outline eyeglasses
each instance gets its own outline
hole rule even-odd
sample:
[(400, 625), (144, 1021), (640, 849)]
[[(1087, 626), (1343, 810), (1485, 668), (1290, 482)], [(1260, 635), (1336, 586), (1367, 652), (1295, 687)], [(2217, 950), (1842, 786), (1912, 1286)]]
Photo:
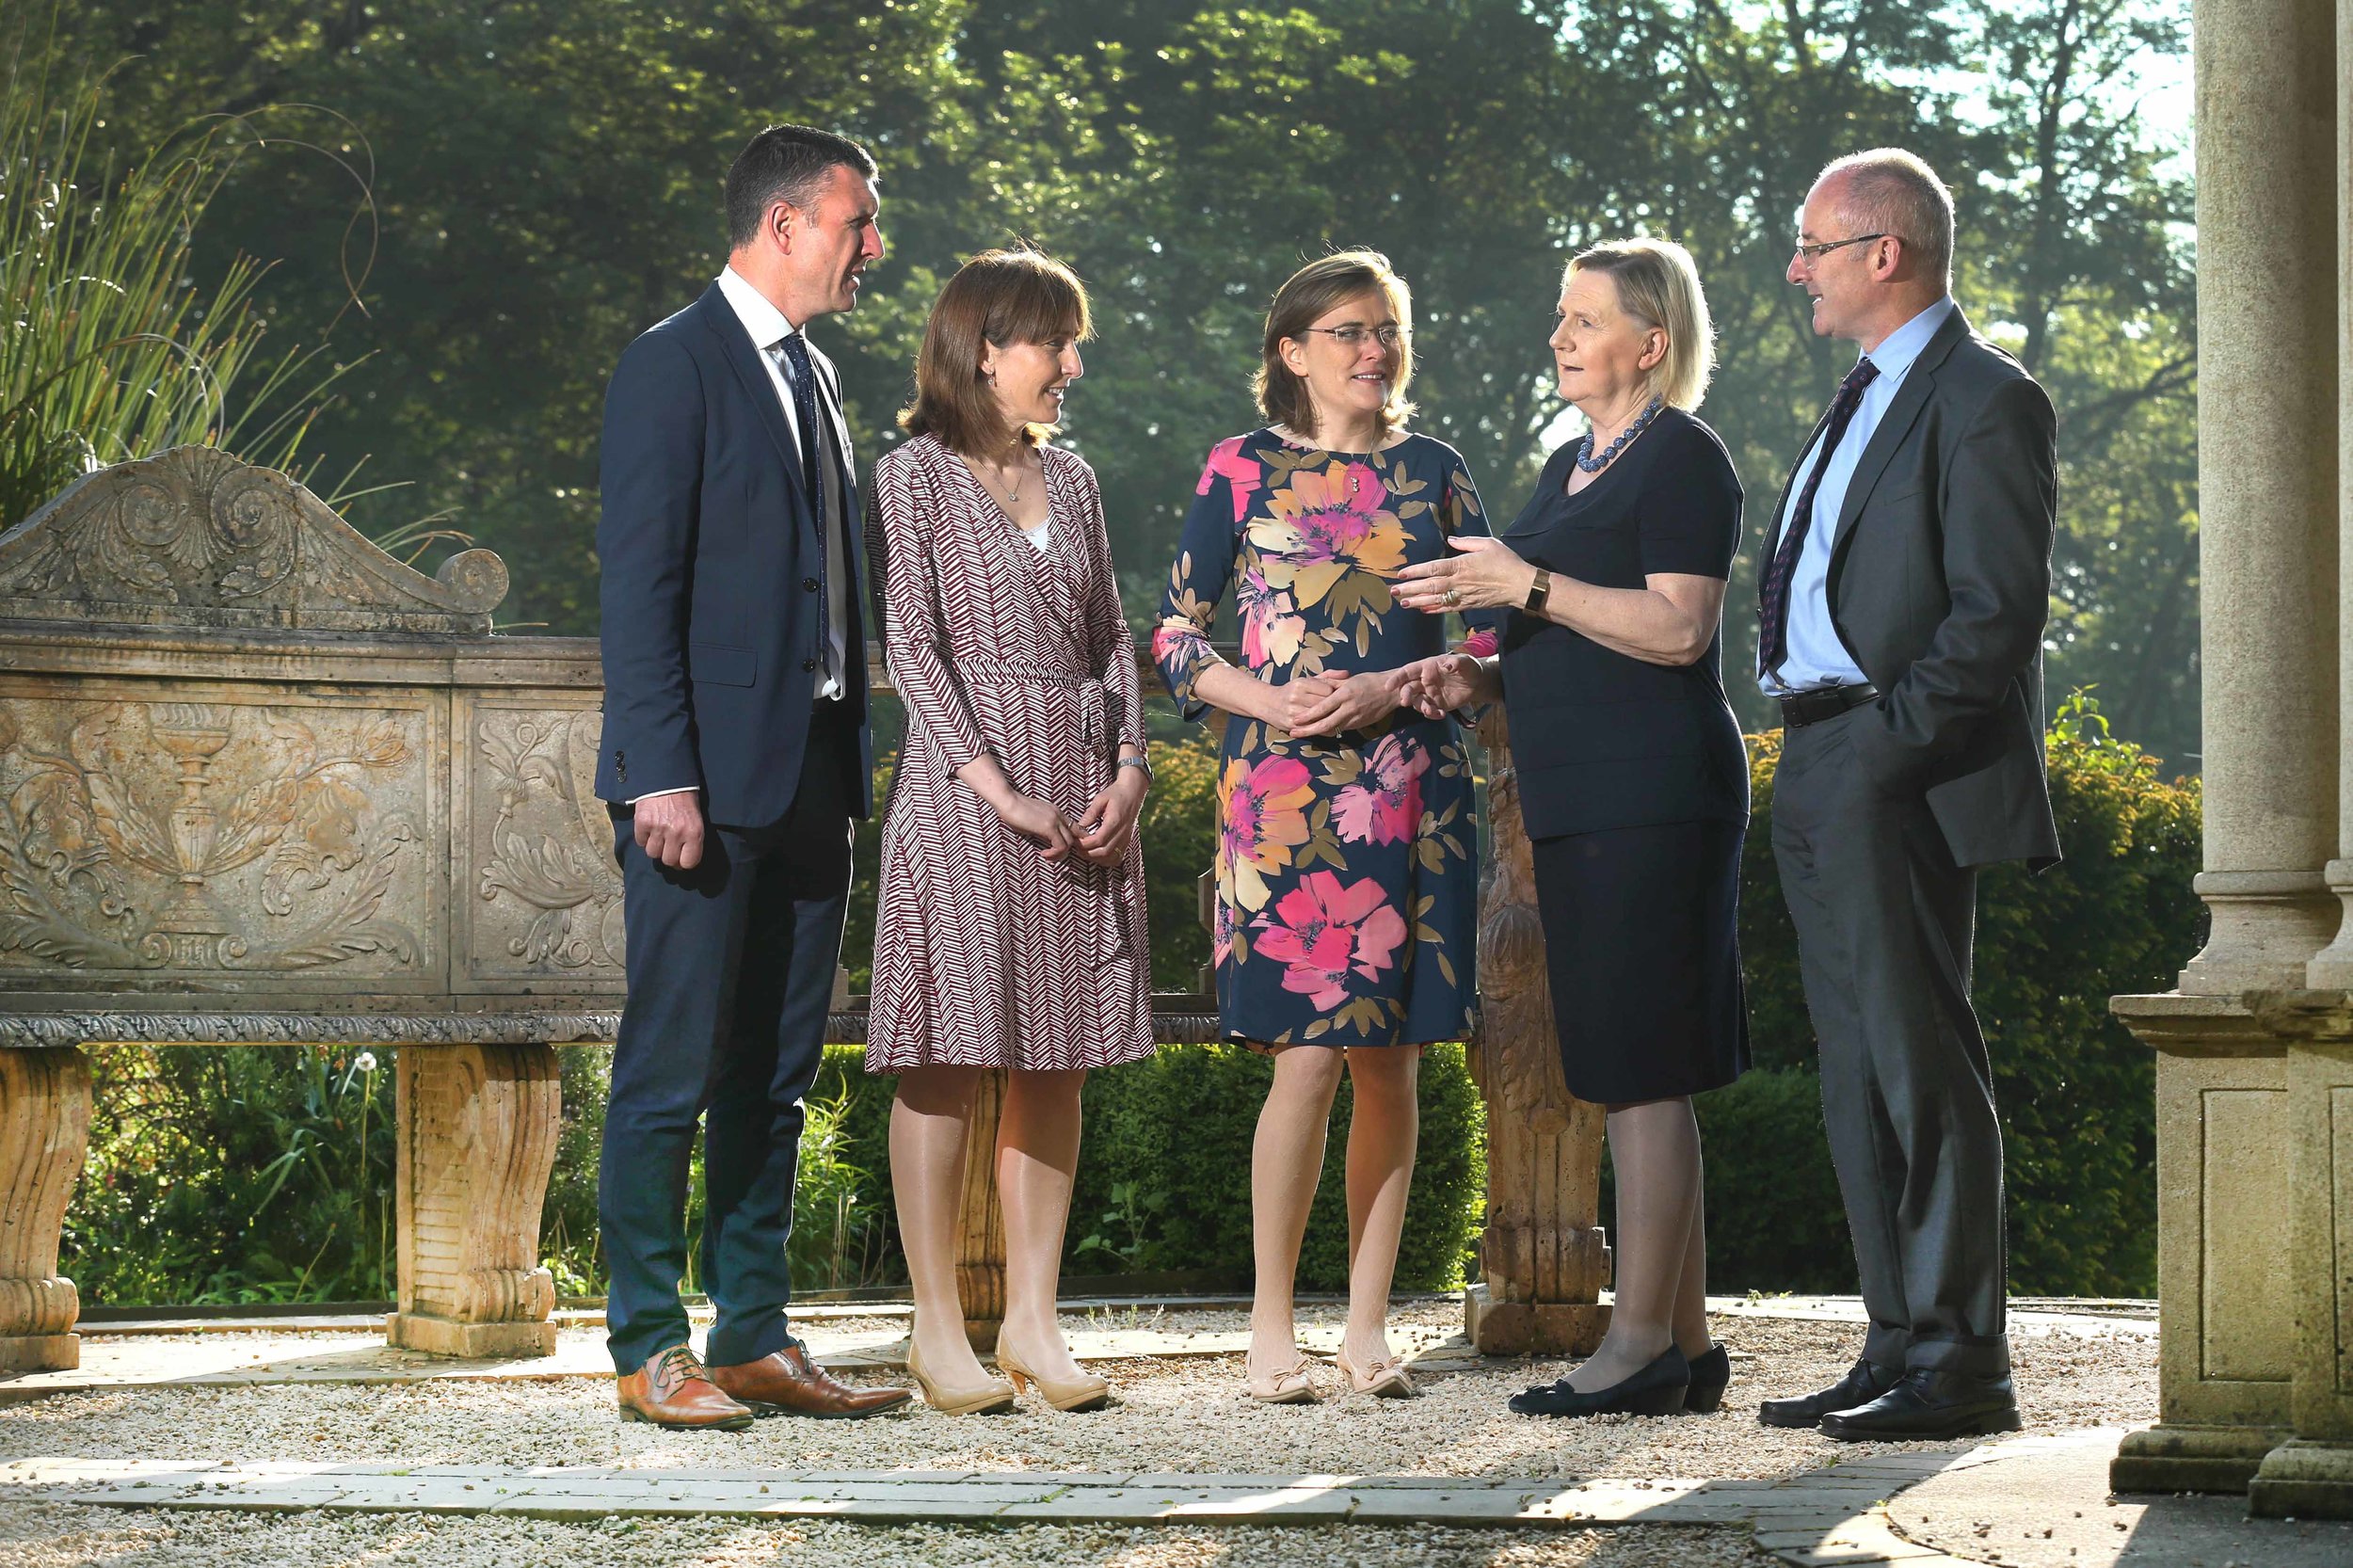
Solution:
[(1795, 255), (1810, 270), (1824, 254), (1849, 246), (1895, 236), (1882, 232), (1874, 232), (1839, 240), (1810, 245), (1801, 242), (1795, 245)]
[(1368, 328), (1354, 323), (1336, 328), (1306, 328), (1305, 331), (1329, 334), (1341, 346), (1352, 349), (1360, 348), (1369, 338), (1376, 338), (1383, 348), (1393, 348), (1402, 342), (1410, 341), (1410, 329), (1393, 322), (1375, 328)]

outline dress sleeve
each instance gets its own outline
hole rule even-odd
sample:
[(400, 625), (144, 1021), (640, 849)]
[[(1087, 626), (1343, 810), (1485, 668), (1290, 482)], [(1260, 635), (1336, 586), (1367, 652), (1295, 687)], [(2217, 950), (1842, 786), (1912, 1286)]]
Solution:
[(1234, 570), (1244, 495), (1235, 488), (1234, 470), (1248, 461), (1241, 452), (1241, 438), (1234, 438), (1213, 448), (1180, 533), (1180, 540), (1153, 641), (1153, 654), (1160, 674), (1185, 718), (1198, 721), (1211, 706), (1194, 696), (1195, 683), (1202, 670), (1225, 663), (1211, 644), (1217, 608)]
[(931, 536), (934, 519), (926, 514), (929, 487), (917, 485), (913, 455), (891, 454), (874, 466), (872, 485), (873, 503), (866, 520), (869, 561), (878, 561), (885, 664), (909, 715), (911, 728), (929, 736), (952, 775), (988, 750), (979, 727), (951, 668)]
[(1126, 619), (1108, 544), (1108, 533), (1098, 485), (1091, 470), (1079, 465), (1085, 503), (1088, 549), (1093, 557), (1093, 590), (1082, 612), (1087, 620), (1087, 645), (1101, 651), (1100, 678), (1112, 703), (1114, 750), (1131, 745), (1140, 754), (1149, 756), (1143, 715), (1134, 636)]
[[(1440, 526), (1444, 536), (1489, 536), (1492, 531), (1475, 484), (1458, 456), (1449, 466), (1440, 504)], [(1481, 659), (1497, 652), (1502, 628), (1510, 612), (1504, 608), (1465, 611), (1460, 616), (1465, 633), (1454, 645), (1452, 649)]]
[(1703, 427), (1685, 429), (1681, 447), (1652, 465), (1641, 497), (1638, 549), (1643, 572), (1683, 574), (1727, 579), (1740, 536), (1743, 492), (1727, 455)]

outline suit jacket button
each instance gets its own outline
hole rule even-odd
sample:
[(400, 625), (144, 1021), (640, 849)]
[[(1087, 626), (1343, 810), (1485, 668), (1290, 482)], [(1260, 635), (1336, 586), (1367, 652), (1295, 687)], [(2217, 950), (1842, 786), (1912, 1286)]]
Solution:
[(802, 667), (805, 672), (814, 672), (819, 665), (815, 658), (805, 658), (802, 664)]
[(816, 577), (811, 576), (803, 578), (801, 584), (806, 592), (817, 592), (821, 584)]

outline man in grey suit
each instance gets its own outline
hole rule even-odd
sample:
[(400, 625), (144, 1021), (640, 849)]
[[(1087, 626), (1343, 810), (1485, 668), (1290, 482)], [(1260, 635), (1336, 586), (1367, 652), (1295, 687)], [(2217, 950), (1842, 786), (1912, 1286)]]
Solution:
[(1768, 536), (1760, 578), (1759, 680), (1781, 708), (1785, 738), (1774, 793), (1773, 840), (1819, 1048), (1826, 1128), (1857, 1255), (1868, 1325), (1861, 1359), (1832, 1389), (1762, 1404), (1761, 1420), (1850, 1440), (1934, 1439), (2018, 1428), (2006, 1341), (2003, 1158), (1986, 1044), (1969, 1000), (1977, 867), (2016, 858), (2045, 866), (2059, 856), (2043, 771), (2041, 652), (2056, 504), (2055, 415), (2046, 394), (2015, 360), (1975, 333), (1948, 294), (1954, 227), (1950, 192), (1921, 159), (1881, 149), (1833, 161), (1810, 189), (1787, 280), (1807, 290), (1815, 333), (1855, 342), (1863, 352), (1792, 470)]

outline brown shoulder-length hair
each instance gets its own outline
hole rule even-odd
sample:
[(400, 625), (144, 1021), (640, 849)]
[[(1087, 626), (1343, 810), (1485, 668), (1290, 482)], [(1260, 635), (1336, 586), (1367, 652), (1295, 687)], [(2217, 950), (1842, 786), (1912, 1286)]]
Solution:
[(1400, 346), (1399, 375), (1377, 416), (1379, 441), (1401, 428), (1416, 410), (1405, 395), (1413, 375), (1411, 291), (1381, 252), (1357, 248), (1321, 257), (1299, 269), (1278, 288), (1266, 318), (1261, 364), (1252, 385), (1261, 412), (1269, 421), (1307, 436), (1317, 435), (1315, 415), (1305, 381), (1283, 361), (1282, 346), (1286, 341), (1304, 341), (1308, 328), (1327, 312), (1369, 292), (1381, 294), (1406, 337)]
[[(958, 454), (995, 456), (1012, 435), (980, 368), (984, 342), (1000, 349), (1018, 343), (1043, 344), (1058, 338), (1083, 341), (1093, 334), (1086, 289), (1067, 265), (1037, 249), (1021, 247), (985, 250), (972, 257), (946, 282), (930, 314), (916, 364), (914, 397), (897, 420), (910, 435), (929, 434)], [(1032, 424), (1018, 433), (1034, 446), (1053, 434), (1053, 426)]]

